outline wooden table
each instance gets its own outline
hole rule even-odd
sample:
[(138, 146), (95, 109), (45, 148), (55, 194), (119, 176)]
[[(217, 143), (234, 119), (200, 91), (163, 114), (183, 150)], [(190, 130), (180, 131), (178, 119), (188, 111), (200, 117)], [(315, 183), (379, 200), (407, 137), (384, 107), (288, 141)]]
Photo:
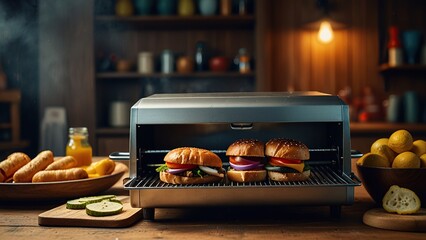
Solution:
[[(228, 207), (185, 209), (156, 209), (156, 222), (140, 221), (128, 228), (94, 228), (72, 227), (43, 227), (38, 225), (38, 214), (64, 203), (34, 204), (28, 201), (28, 204), (0, 205), (0, 239), (28, 239), (35, 240), (40, 239), (44, 240), (48, 239), (93, 239), (97, 240), (104, 239), (118, 240), (131, 239), (224, 239), (301, 239), (305, 240), (314, 239), (388, 239), (425, 239), (426, 233), (417, 233), (383, 230), (367, 226), (362, 223), (362, 217), (365, 211), (376, 206), (362, 186), (355, 189), (355, 203), (350, 206), (343, 206), (341, 219), (332, 219), (329, 214), (329, 208), (324, 206), (305, 206), (234, 208)], [(128, 193), (123, 189), (120, 181), (106, 192), (120, 195)]]

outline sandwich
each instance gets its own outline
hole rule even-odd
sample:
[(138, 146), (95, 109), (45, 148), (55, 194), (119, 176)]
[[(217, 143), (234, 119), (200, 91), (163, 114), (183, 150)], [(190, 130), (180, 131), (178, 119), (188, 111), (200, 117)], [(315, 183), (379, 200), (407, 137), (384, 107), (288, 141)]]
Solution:
[(271, 180), (278, 181), (304, 181), (308, 179), (310, 175), (310, 170), (309, 165), (305, 163), (310, 157), (309, 150), (307, 146), (301, 142), (296, 140), (289, 139), (275, 138), (277, 139), (272, 139), (267, 142), (265, 148), (265, 154), (268, 158), (268, 162), (265, 167), (268, 171), (268, 175)]
[(156, 169), (160, 176), (161, 181), (172, 184), (201, 184), (221, 181), (224, 177), (225, 172), (222, 166), (222, 162), (219, 156), (212, 152), (204, 149), (191, 147), (182, 147), (171, 150), (167, 153), (164, 158), (165, 163)]
[(229, 180), (239, 182), (250, 182), (265, 181), (267, 173), (264, 167), (264, 160), (265, 156), (264, 151), (264, 145), (261, 141), (250, 139), (240, 139), (231, 144), (227, 149), (226, 154), (229, 158), (230, 167), (227, 172), (227, 176)]

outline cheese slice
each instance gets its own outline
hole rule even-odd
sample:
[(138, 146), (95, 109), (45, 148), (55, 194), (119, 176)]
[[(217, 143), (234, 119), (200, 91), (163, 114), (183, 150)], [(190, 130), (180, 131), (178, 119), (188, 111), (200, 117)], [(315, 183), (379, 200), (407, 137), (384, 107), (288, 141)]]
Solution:
[(301, 173), (302, 173), (305, 166), (304, 162), (302, 161), (303, 162), (299, 164), (295, 164), (281, 163), (284, 164), (279, 166), (291, 168), (296, 170)]

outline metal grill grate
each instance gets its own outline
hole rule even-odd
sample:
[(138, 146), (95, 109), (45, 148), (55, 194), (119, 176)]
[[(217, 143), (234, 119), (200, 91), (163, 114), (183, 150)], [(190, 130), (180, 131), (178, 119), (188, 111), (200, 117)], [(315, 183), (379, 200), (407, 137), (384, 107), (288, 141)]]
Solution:
[(244, 187), (302, 187), (306, 186), (310, 187), (315, 186), (340, 187), (353, 186), (360, 186), (360, 181), (353, 176), (348, 176), (345, 174), (340, 174), (334, 171), (331, 167), (324, 165), (318, 165), (316, 166), (311, 166), (311, 175), (309, 179), (305, 181), (291, 182), (279, 182), (268, 180), (260, 182), (245, 183), (231, 182), (223, 182), (204, 184), (183, 185), (181, 184), (175, 185), (162, 182), (159, 178), (159, 174), (154, 171), (143, 172), (140, 177), (131, 179), (124, 185), (125, 189), (134, 190), (132, 189), (175, 188), (221, 188)]

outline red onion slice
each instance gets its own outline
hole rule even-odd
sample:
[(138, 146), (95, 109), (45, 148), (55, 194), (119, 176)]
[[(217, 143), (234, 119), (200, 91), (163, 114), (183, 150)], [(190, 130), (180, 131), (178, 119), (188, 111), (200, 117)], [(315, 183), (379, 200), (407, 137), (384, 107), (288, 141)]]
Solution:
[(173, 174), (178, 174), (188, 170), (190, 170), (193, 168), (179, 168), (177, 169), (170, 169), (166, 170), (168, 173)]
[[(244, 163), (244, 165), (254, 164), (258, 163), (257, 164), (263, 159), (259, 157), (251, 157), (251, 159), (249, 158), (247, 158), (239, 156), (237, 157), (236, 158), (236, 160), (240, 162), (243, 163)], [(250, 160), (253, 159), (258, 159), (257, 161), (255, 160)], [(238, 160), (237, 159), (238, 158)]]
[(238, 171), (243, 171), (259, 168), (264, 166), (264, 165), (257, 162), (252, 164), (242, 165), (232, 164), (234, 163), (229, 162), (230, 166), (234, 169)]

